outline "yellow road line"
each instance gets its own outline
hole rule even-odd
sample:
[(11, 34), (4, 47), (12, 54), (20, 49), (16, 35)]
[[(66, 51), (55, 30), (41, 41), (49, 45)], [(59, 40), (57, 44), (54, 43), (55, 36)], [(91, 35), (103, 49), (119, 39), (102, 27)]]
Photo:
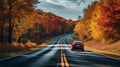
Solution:
[(64, 61), (64, 59), (61, 52), (61, 66), (64, 67), (65, 66)]
[(64, 59), (66, 67), (69, 67), (69, 64), (66, 58), (65, 54), (63, 54)]
[(62, 44), (60, 44), (61, 48), (61, 67), (70, 67), (65, 55), (64, 53), (63, 55), (63, 49)]
[(62, 48), (63, 50), (62, 44), (60, 44), (61, 48), (60, 46), (61, 50), (61, 66), (64, 67), (65, 65), (64, 64), (64, 60), (62, 55), (63, 51)]

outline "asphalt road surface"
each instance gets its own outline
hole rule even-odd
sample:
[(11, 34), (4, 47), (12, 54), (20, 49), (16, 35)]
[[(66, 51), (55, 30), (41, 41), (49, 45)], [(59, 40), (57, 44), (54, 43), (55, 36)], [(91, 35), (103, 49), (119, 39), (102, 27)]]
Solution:
[(41, 48), (38, 50), (26, 53), (18, 56), (12, 57), (5, 59), (0, 60), (0, 67), (120, 67), (120, 60), (117, 60), (113, 58), (110, 58), (110, 57), (98, 54), (95, 53), (87, 50), (83, 51), (71, 51), (70, 46), (70, 39), (72, 35), (73, 34), (68, 34), (60, 36), (51, 42), (48, 46)]

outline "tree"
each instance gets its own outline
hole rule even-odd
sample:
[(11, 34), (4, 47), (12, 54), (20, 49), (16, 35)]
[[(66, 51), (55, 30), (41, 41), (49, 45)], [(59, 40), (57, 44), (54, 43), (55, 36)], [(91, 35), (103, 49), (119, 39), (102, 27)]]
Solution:
[(78, 16), (77, 20), (80, 20), (81, 18), (81, 16)]
[(91, 35), (93, 38), (93, 39), (98, 40), (104, 42), (105, 41), (104, 37), (105, 37), (104, 31), (103, 33), (100, 23), (101, 18), (100, 20), (101, 14), (101, 3), (99, 2), (94, 2), (91, 6), (93, 9), (93, 11), (92, 11), (90, 16), (92, 16), (91, 21), (90, 19), (91, 24), (90, 22)]
[[(30, 18), (32, 17), (29, 17), (31, 13), (32, 15), (32, 13), (34, 10), (34, 3), (37, 3), (38, 0), (2, 0), (0, 1), (1, 5), (0, 8), (3, 10), (0, 10), (1, 13), (0, 14), (2, 16), (6, 16), (3, 18), (7, 21), (4, 21), (6, 22), (10, 25), (9, 26), (8, 30), (9, 28), (8, 33), (9, 33), (8, 36), (8, 42), (11, 43), (12, 43), (13, 39), (13, 35), (14, 33), (13, 28), (15, 31), (14, 27), (15, 28), (18, 23), (18, 22), (22, 24), (22, 23), (26, 23), (22, 21), (26, 18), (27, 19), (28, 17)], [(3, 27), (1, 29), (3, 29), (4, 26), (4, 22), (3, 24), (2, 23)], [(29, 23), (30, 22), (32, 21), (29, 19)], [(3, 30), (0, 32), (2, 33), (3, 31)], [(2, 38), (1, 36), (1, 41), (2, 41)], [(26, 25), (28, 23), (27, 21)], [(0, 35), (3, 36), (2, 34)], [(5, 13), (2, 13), (3, 12)]]
[[(119, 8), (120, 4), (120, 1), (118, 0), (99, 0), (101, 1), (97, 1), (93, 2), (93, 4), (89, 6), (88, 7), (85, 11), (84, 14), (85, 12), (83, 19), (79, 21), (74, 30), (76, 34), (77, 33), (78, 34), (80, 38), (84, 39), (85, 36), (85, 40), (87, 37), (88, 39), (90, 35), (93, 39), (101, 41), (104, 43), (108, 41), (112, 41), (120, 39), (120, 29), (119, 31), (120, 27), (120, 6)], [(86, 34), (87, 33), (89, 34)]]
[(105, 2), (107, 1), (105, 1), (104, 5), (102, 6), (101, 13), (102, 11), (101, 16), (101, 23), (100, 23), (104, 32), (108, 35), (106, 35), (107, 37), (107, 39), (113, 39), (111, 40), (118, 39), (120, 38), (120, 29), (119, 31), (120, 27), (120, 10), (119, 5), (120, 7), (120, 0), (118, 3), (118, 0), (112, 0), (110, 1)]
[(6, 4), (5, 0), (0, 0), (0, 28), (1, 26), (0, 31), (0, 42), (3, 43), (4, 38), (3, 40), (4, 36), (3, 38), (4, 34), (3, 36), (4, 32), (3, 34), (4, 31), (4, 27), (6, 18), (7, 17), (6, 12), (7, 6), (4, 4)]

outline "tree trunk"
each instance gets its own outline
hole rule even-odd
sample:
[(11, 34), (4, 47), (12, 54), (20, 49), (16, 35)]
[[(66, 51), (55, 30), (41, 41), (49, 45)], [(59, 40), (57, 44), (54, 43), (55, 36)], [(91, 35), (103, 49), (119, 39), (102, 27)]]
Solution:
[(3, 43), (3, 34), (4, 28), (5, 18), (3, 16), (3, 20), (1, 28), (1, 33), (0, 38), (0, 42)]
[(20, 45), (21, 41), (21, 35), (18, 39), (18, 42)]
[(8, 32), (9, 32), (8, 38), (8, 42), (11, 43), (12, 43), (12, 29), (13, 31), (12, 22), (12, 14), (11, 16), (12, 8), (12, 4), (10, 0), (8, 0), (9, 12), (8, 11), (9, 15), (8, 18), (9, 16), (9, 28)]

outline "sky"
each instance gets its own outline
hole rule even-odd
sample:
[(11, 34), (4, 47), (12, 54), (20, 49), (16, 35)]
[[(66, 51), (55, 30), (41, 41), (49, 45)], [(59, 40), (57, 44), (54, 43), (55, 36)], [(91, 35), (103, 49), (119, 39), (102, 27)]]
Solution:
[(57, 15), (67, 19), (77, 20), (78, 16), (83, 16), (83, 11), (86, 7), (87, 9), (87, 6), (91, 4), (94, 0), (39, 0), (40, 2), (41, 3), (37, 4), (37, 8), (41, 9), (46, 12), (51, 12)]

